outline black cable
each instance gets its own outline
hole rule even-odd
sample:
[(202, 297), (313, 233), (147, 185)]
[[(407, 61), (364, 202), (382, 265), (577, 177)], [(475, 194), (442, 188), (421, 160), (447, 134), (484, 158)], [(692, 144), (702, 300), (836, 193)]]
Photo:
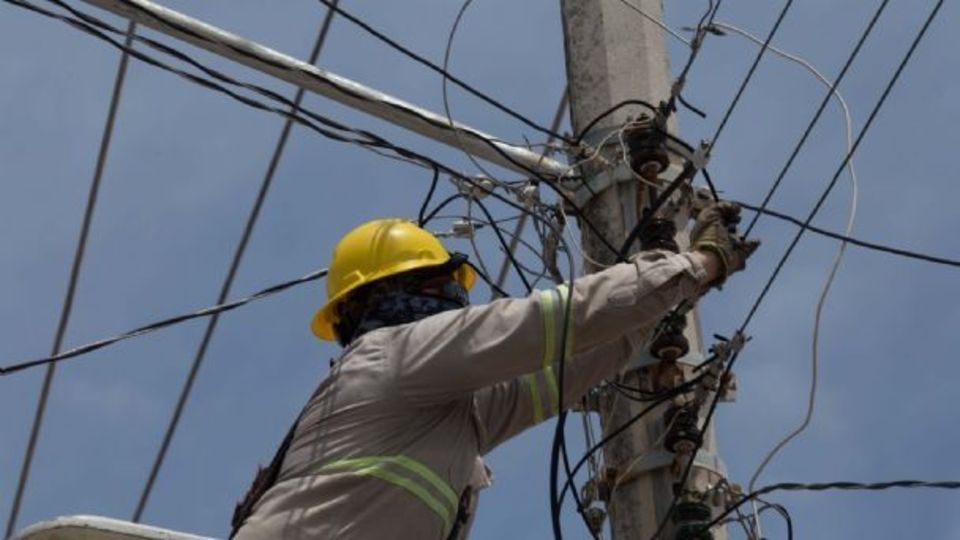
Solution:
[[(694, 389), (706, 375), (701, 375), (674, 388), (661, 394), (653, 403), (642, 410), (626, 422), (609, 433), (592, 447), (586, 451), (573, 467), (572, 474), (576, 474), (590, 458), (594, 454), (601, 450), (608, 443), (631, 427), (635, 423), (655, 409), (655, 408), (679, 395), (686, 393)], [(560, 495), (561, 504), (567, 490), (574, 490), (571, 482), (567, 482)]]
[[(812, 211), (780, 260), (773, 273), (747, 315), (738, 332), (742, 334), (749, 324), (773, 283), (809, 225), (820, 209), (863, 139), (912, 56), (943, 4), (943, 0), (938, 0), (925, 21), (872, 110), (854, 142)], [(650, 540), (656, 540), (675, 510), (679, 496), (675, 496), (657, 531)], [(702, 428), (704, 432), (709, 426), (719, 403), (719, 393), (712, 400)], [(693, 460), (689, 460), (678, 483), (681, 488), (685, 486), (693, 467)], [(738, 349), (727, 364), (721, 380), (728, 378), (740, 354)], [(693, 456), (701, 448), (702, 440), (694, 451)]]
[(768, 49), (782, 22), (793, 3), (793, 0), (787, 0), (781, 10), (775, 23), (769, 33), (748, 72), (741, 84), (733, 100), (727, 109), (721, 121), (710, 142), (710, 149), (712, 150), (725, 126), (737, 105), (745, 90), (752, 78), (761, 60)]
[(735, 203), (748, 210), (777, 218), (818, 234), (864, 248), (890, 254), (927, 262), (954, 267), (960, 267), (960, 260), (940, 257), (901, 249), (857, 239), (811, 225), (805, 225), (803, 221), (795, 217), (766, 208), (755, 206), (735, 200)]
[[(838, 75), (833, 81), (817, 109), (813, 118), (805, 130), (800, 140), (794, 148), (788, 159), (762, 201), (760, 208), (765, 209), (775, 193), (803, 147), (840, 84), (845, 77), (866, 40), (888, 4), (888, 0), (883, 0), (870, 20), (868, 26), (861, 35)], [(744, 233), (745, 237), (751, 233), (761, 214), (757, 213), (746, 228)]]
[[(220, 93), (251, 107), (293, 119), (297, 123), (325, 137), (342, 142), (356, 144), (364, 147), (390, 150), (400, 157), (438, 168), (444, 173), (464, 181), (483, 192), (520, 211), (530, 213), (527, 208), (510, 200), (491, 189), (481, 185), (473, 179), (435, 160), (411, 150), (394, 144), (373, 133), (343, 125), (301, 107), (300, 111), (327, 126), (363, 136), (366, 140), (352, 139), (314, 124), (311, 120), (283, 109), (270, 106), (248, 97), (236, 93), (212, 81), (173, 67), (112, 39), (83, 20), (97, 20), (97, 26), (112, 32), (123, 33), (115, 28), (88, 15), (77, 12), (59, 0), (45, 0), (73, 11), (84, 18), (71, 18), (43, 9), (24, 0), (1, 0), (8, 3), (65, 23), (106, 42), (111, 45), (150, 65), (179, 76), (189, 81)], [(233, 80), (211, 68), (199, 67), (219, 79), (247, 88), (292, 105), (287, 99), (261, 87)], [(192, 65), (201, 65), (187, 55), (142, 36), (135, 36), (136, 40), (162, 52), (180, 58)], [(548, 182), (553, 190), (559, 189)], [(541, 218), (532, 213), (536, 220)]]
[(437, 205), (421, 222), (420, 226), (423, 227), (429, 223), (436, 215), (452, 202), (465, 197), (462, 193), (456, 193), (446, 198)]
[(921, 488), (955, 490), (960, 490), (960, 481), (937, 481), (899, 480), (886, 482), (866, 483), (844, 481), (821, 483), (780, 483), (766, 486), (743, 497), (711, 521), (698, 530), (697, 533), (705, 532), (722, 521), (731, 514), (748, 502), (766, 494), (778, 491), (824, 491), (833, 490), (856, 491), (864, 490), (869, 491), (879, 491), (893, 489), (916, 489)]
[[(136, 523), (140, 522), (177, 428), (187, 401), (191, 395), (193, 386), (219, 321), (219, 314), (214, 314), (207, 321), (207, 325), (182, 388), (156, 456), (151, 468), (131, 520)], [(288, 117), (285, 121), (254, 203), (246, 220), (242, 234), (234, 252), (230, 266), (222, 284), (216, 303), (223, 304), (228, 297), (272, 182), (293, 126), (293, 119)], [(329, 9), (322, 21), (317, 37), (309, 57), (309, 63), (315, 64), (326, 40), (335, 12)], [(299, 110), (305, 95), (303, 88), (298, 88), (292, 103), (291, 112)], [(439, 171), (435, 169), (437, 176)]]
[[(433, 169), (433, 176), (430, 187), (424, 199), (418, 214), (418, 226), (423, 227), (426, 222), (425, 217), (426, 209), (431, 201), (439, 181), (439, 169), (435, 167)], [(338, 1), (340, 0), (333, 0)]]
[(572, 144), (576, 147), (580, 145), (588, 133), (601, 121), (615, 112), (629, 105), (638, 105), (648, 109), (653, 113), (657, 114), (658, 110), (655, 106), (645, 101), (637, 99), (630, 99), (619, 102), (599, 114), (595, 117), (582, 128)]
[[(51, 354), (55, 355), (60, 352), (72, 310), (73, 303), (99, 192), (101, 182), (108, 155), (117, 113), (127, 70), (129, 55), (125, 53), (120, 57), (98, 153), (93, 178), (91, 182), (65, 294)], [(52, 363), (47, 365), (24, 457), (19, 474), (18, 482), (6, 528), (5, 538), (11, 537), (15, 529), (24, 493), (29, 479), (29, 475), (55, 372), (56, 365)], [(136, 30), (136, 23), (130, 22), (126, 30), (125, 43), (130, 46)]]
[(0, 377), (35, 367), (56, 363), (92, 352), (131, 338), (137, 337), (198, 318), (208, 317), (235, 309), (251, 302), (271, 296), (297, 285), (321, 279), (327, 275), (327, 269), (321, 269), (297, 279), (277, 284), (264, 289), (247, 297), (217, 305), (212, 306), (193, 312), (168, 318), (145, 325), (116, 336), (89, 343), (51, 356), (10, 365), (0, 368)]
[[(499, 227), (493, 224), (492, 228), (498, 240), (506, 255), (509, 259), (526, 290), (528, 294), (532, 293), (533, 289), (525, 274), (510, 249), (509, 244), (504, 237)], [(491, 213), (484, 203), (477, 198), (473, 198), (473, 202), (478, 206), (486, 217), (489, 223), (494, 224), (495, 220)]]
[[(687, 76), (702, 48), (703, 40), (709, 32), (711, 26), (722, 3), (722, 0), (717, 0), (714, 5), (714, 0), (708, 0), (708, 5), (707, 9), (697, 25), (693, 39), (690, 44), (691, 51), (683, 68), (673, 84), (674, 90), (667, 105), (667, 110), (672, 112), (676, 110), (675, 103), (677, 99), (682, 99), (680, 95), (685, 84)], [(695, 111), (700, 111), (698, 109), (691, 107)], [(686, 106), (690, 107), (689, 105), (683, 102)]]
[(483, 101), (526, 125), (531, 128), (551, 137), (562, 140), (569, 145), (572, 141), (556, 131), (542, 126), (532, 120), (495, 99), (483, 93), (424, 57), (418, 54), (377, 30), (367, 23), (336, 5), (332, 0), (318, 0), (322, 3), (342, 16), (369, 34), (402, 54), (440, 75), (444, 76), (451, 82)]
[[(136, 3), (125, 0), (120, 0), (129, 8), (164, 25), (204, 42), (227, 48), (239, 55), (257, 62), (263, 62), (276, 69), (287, 71), (295, 71), (355, 99), (370, 101), (368, 97), (356, 93), (348, 88), (342, 87), (309, 71), (299, 70), (261, 58), (253, 56), (250, 52), (242, 48), (238, 48), (228, 43), (216, 42), (181, 25), (161, 18), (151, 11)], [(595, 224), (583, 216), (579, 206), (573, 198), (557, 185), (538, 171), (516, 160), (491, 140), (479, 137), (476, 139), (486, 145), (504, 159), (519, 169), (524, 171), (545, 184), (576, 211), (581, 220), (612, 253), (616, 253), (616, 249)], [(412, 151), (392, 144), (367, 131), (350, 128), (338, 124), (338, 128), (376, 138), (366, 145), (375, 146), (382, 144), (399, 155), (427, 163), (436, 164), (436, 162)], [(282, 102), (284, 98), (267, 89), (247, 83), (238, 83), (242, 86)], [(449, 122), (438, 121), (425, 117), (420, 117), (421, 120), (439, 128), (450, 129)], [(324, 123), (336, 123), (329, 119), (301, 109), (308, 116)], [(199, 63), (180, 53), (190, 63), (212, 75), (217, 71), (201, 67)], [(409, 113), (407, 109), (391, 102), (380, 102), (381, 104)], [(59, 0), (45, 0), (60, 5), (76, 14), (77, 12)], [(30, 5), (24, 0), (2, 0), (7, 2), (25, 6)], [(106, 23), (99, 21), (98, 26), (109, 27)], [(138, 37), (137, 39), (147, 43), (151, 41)], [(97, 20), (86, 14), (85, 19)], [(155, 46), (170, 48), (154, 42)], [(458, 173), (453, 173), (458, 177), (463, 177)], [(55, 19), (61, 17), (54, 14)], [(278, 111), (273, 111), (279, 114), (284, 114)]]
[(495, 283), (493, 281), (490, 277), (479, 268), (471, 261), (467, 261), (466, 264), (471, 267), (474, 271), (488, 286), (502, 297), (510, 297), (510, 295)]

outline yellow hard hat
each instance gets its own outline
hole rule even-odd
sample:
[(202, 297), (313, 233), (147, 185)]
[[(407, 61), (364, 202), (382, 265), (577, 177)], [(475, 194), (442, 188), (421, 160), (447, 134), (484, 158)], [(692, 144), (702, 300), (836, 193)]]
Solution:
[[(407, 220), (396, 218), (375, 220), (362, 224), (349, 232), (336, 244), (326, 280), (327, 290), (327, 303), (317, 311), (312, 321), (311, 330), (320, 339), (331, 341), (336, 339), (334, 324), (338, 323), (337, 307), (351, 292), (362, 286), (387, 277), (418, 269), (440, 266), (450, 261), (451, 256), (435, 236)], [(469, 265), (463, 264), (454, 271), (453, 277), (467, 290), (473, 287), (477, 275)]]

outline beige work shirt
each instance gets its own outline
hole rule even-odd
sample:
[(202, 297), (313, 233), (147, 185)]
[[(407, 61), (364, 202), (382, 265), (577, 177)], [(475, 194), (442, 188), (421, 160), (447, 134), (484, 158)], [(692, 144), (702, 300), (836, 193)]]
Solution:
[(414, 323), (378, 329), (367, 333), (347, 347), (307, 405), (275, 485), (267, 491), (235, 538), (242, 540), (291, 539), (401, 539), (434, 540), (466, 537), (477, 491), (490, 481), (481, 457), (502, 442), (559, 412), (558, 363), (564, 357), (563, 407), (575, 402), (597, 383), (621, 370), (669, 308), (698, 293), (704, 270), (689, 255), (647, 251), (628, 262), (573, 281), (571, 322), (564, 332), (568, 288), (539, 291), (526, 298), (508, 298), (435, 315)]

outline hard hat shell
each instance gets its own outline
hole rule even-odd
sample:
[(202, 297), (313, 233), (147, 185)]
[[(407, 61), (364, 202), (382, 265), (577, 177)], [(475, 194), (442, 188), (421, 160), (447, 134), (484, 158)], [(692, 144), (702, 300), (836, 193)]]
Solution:
[[(442, 265), (450, 261), (451, 257), (440, 241), (431, 233), (404, 219), (393, 218), (375, 220), (362, 224), (344, 235), (335, 247), (326, 282), (327, 290), (327, 303), (317, 311), (312, 321), (311, 330), (320, 339), (331, 341), (336, 339), (334, 324), (338, 322), (337, 307), (353, 291), (362, 286), (378, 280), (410, 271)], [(454, 271), (454, 277), (467, 291), (473, 287), (476, 277), (475, 273), (469, 265), (464, 264)]]

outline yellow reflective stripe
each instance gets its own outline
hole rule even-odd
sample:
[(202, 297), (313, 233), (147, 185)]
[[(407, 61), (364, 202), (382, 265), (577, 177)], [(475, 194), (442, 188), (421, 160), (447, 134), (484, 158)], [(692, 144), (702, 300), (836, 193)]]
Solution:
[(554, 371), (553, 366), (547, 366), (543, 371), (547, 384), (551, 406), (551, 410), (550, 414), (551, 416), (559, 412), (559, 394), (557, 380)]
[(535, 374), (527, 374), (524, 378), (527, 384), (531, 396), (533, 408), (533, 416), (535, 424), (540, 423), (544, 418), (540, 399), (539, 388), (537, 383)]
[[(323, 465), (317, 472), (325, 472), (344, 471), (362, 475), (372, 476), (401, 487), (417, 497), (432, 510), (440, 516), (444, 523), (446, 529), (450, 528), (454, 512), (458, 506), (459, 499), (454, 490), (440, 477), (426, 466), (421, 463), (406, 456), (371, 456), (339, 460)], [(387, 469), (387, 464), (398, 466), (414, 474), (431, 485), (447, 500), (447, 507), (431, 493), (413, 479), (402, 476)]]
[(570, 300), (571, 294), (569, 287), (565, 284), (561, 284), (557, 288), (560, 300), (559, 304), (560, 308), (559, 313), (559, 317), (566, 322), (565, 335), (565, 356), (568, 360), (572, 357), (573, 351), (574, 336), (573, 313), (571, 308), (569, 319), (567, 316), (567, 304)]
[(544, 345), (543, 366), (545, 368), (551, 365), (555, 359), (556, 331), (556, 304), (554, 296), (555, 291), (541, 291), (541, 308), (544, 319), (544, 328), (545, 332), (544, 337)]
[(427, 481), (443, 495), (447, 498), (451, 505), (455, 508), (459, 505), (459, 498), (455, 491), (440, 477), (433, 471), (423, 464), (406, 456), (400, 455), (392, 458), (400, 465), (418, 474)]

